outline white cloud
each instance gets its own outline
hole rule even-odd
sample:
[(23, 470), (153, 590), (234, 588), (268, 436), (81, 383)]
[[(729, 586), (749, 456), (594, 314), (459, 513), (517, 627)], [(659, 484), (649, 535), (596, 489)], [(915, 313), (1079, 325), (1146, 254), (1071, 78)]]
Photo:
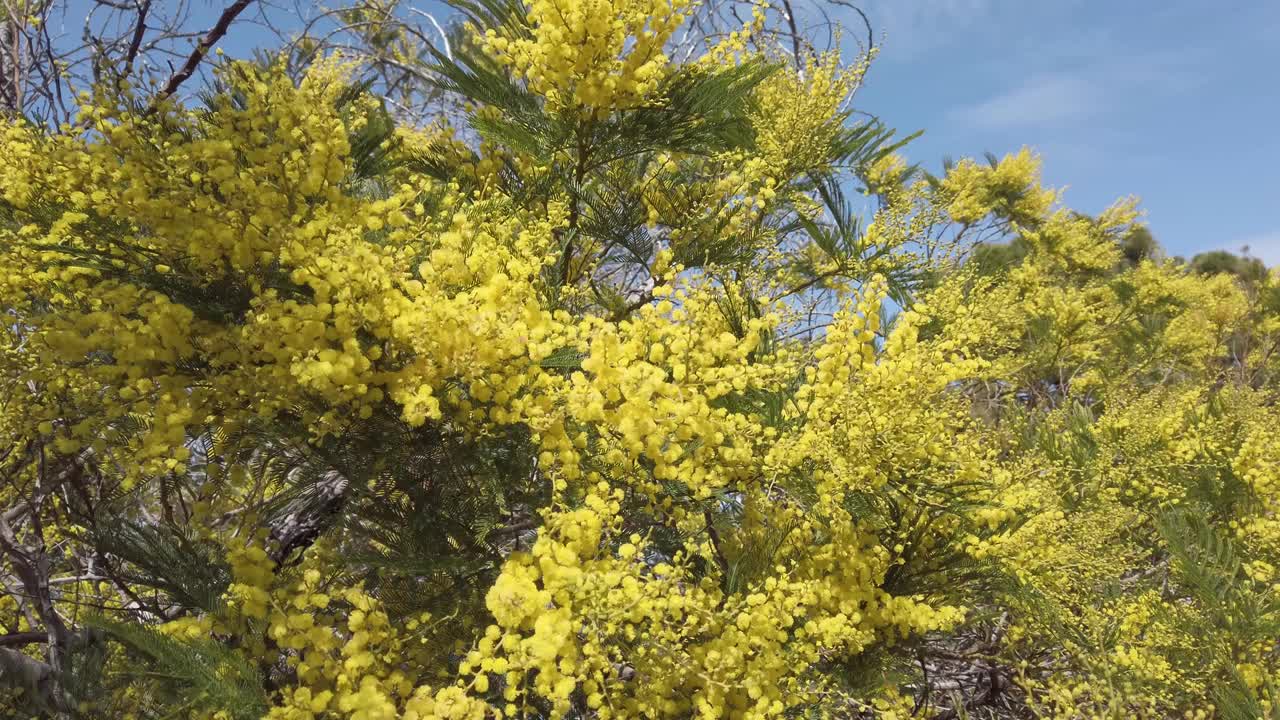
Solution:
[(1201, 74), (1192, 57), (1186, 53), (1155, 52), (1146, 54), (1113, 56), (1102, 62), (1063, 71), (1035, 74), (1011, 88), (976, 103), (953, 108), (947, 114), (947, 119), (966, 127), (982, 130), (1005, 130), (1015, 128), (1051, 126), (1080, 121), (1111, 111), (1120, 111), (1140, 100), (1186, 92), (1200, 82)]
[(1082, 76), (1059, 73), (1036, 76), (1016, 87), (975, 104), (956, 108), (948, 112), (948, 120), (979, 129), (988, 130), (1055, 124), (1092, 115), (1101, 109), (1105, 99), (1099, 88)]

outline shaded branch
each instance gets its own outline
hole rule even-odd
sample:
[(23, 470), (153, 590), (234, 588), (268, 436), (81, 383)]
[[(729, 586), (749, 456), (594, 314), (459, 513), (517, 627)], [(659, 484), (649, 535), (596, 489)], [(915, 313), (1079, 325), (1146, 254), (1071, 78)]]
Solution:
[(4, 635), (0, 635), (0, 647), (17, 647), (32, 644), (44, 643), (48, 641), (48, 634), (43, 631), (28, 631)]

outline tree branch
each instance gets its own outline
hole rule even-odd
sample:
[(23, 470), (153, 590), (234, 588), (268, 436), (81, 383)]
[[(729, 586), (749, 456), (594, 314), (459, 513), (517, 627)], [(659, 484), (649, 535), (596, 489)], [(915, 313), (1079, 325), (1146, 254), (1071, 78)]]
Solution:
[(52, 680), (54, 672), (49, 665), (17, 651), (0, 647), (0, 687), (19, 688), (36, 699), (39, 704), (48, 708), (57, 707), (55, 684)]
[(251, 4), (254, 0), (236, 0), (223, 11), (215, 25), (205, 35), (183, 64), (170, 78), (157, 97), (155, 103), (148, 109), (147, 114), (155, 112), (161, 102), (174, 94), (185, 81), (191, 77), (210, 49), (225, 35), (233, 21)]
[(17, 647), (32, 644), (44, 643), (48, 641), (48, 634), (43, 631), (28, 631), (4, 635), (0, 635), (0, 647)]
[(146, 24), (146, 20), (151, 4), (151, 0), (146, 0), (139, 5), (138, 12), (138, 16), (131, 41), (125, 57), (125, 74), (131, 73), (135, 61), (137, 57), (147, 28)]

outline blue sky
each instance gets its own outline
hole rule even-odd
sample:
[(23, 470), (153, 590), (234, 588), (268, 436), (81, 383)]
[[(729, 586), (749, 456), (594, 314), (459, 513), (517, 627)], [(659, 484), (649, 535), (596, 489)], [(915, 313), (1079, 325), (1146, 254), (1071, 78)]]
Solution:
[(911, 160), (935, 170), (943, 157), (1013, 152), (1026, 144), (1042, 154), (1046, 183), (1066, 187), (1065, 204), (1087, 212), (1098, 212), (1120, 196), (1137, 195), (1142, 201), (1151, 230), (1170, 254), (1188, 255), (1214, 248), (1237, 249), (1244, 244), (1269, 264), (1280, 264), (1280, 28), (1280, 0), (1207, 2), (1136, 0), (864, 0), (860, 3), (881, 35), (881, 53), (856, 104), (902, 130), (924, 129), (926, 134), (906, 150)]

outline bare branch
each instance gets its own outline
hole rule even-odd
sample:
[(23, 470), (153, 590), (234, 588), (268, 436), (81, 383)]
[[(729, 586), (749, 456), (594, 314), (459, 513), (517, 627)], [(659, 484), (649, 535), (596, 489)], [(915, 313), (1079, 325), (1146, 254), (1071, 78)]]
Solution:
[(171, 76), (157, 97), (156, 102), (147, 112), (152, 112), (158, 107), (158, 103), (173, 95), (185, 81), (191, 77), (208, 52), (226, 33), (232, 23), (254, 0), (236, 0), (223, 11), (215, 25), (206, 34), (189, 56), (181, 68)]
[(428, 19), (440, 35), (445, 54), (451, 61), (453, 58), (450, 45), (447, 35), (442, 27), (437, 21), (434, 16), (419, 9), (414, 8), (410, 11)]
[(58, 703), (54, 702), (58, 695), (53, 670), (50, 665), (28, 656), (18, 651), (0, 647), (0, 687), (19, 688), (38, 700), (45, 707), (55, 707)]
[(139, 5), (138, 11), (138, 15), (132, 39), (125, 57), (125, 71), (126, 75), (132, 71), (134, 62), (138, 55), (144, 35), (147, 29), (146, 21), (151, 5), (151, 0), (146, 0)]
[(48, 634), (42, 631), (28, 631), (4, 635), (0, 635), (0, 647), (17, 647), (32, 644), (44, 643), (48, 641)]

